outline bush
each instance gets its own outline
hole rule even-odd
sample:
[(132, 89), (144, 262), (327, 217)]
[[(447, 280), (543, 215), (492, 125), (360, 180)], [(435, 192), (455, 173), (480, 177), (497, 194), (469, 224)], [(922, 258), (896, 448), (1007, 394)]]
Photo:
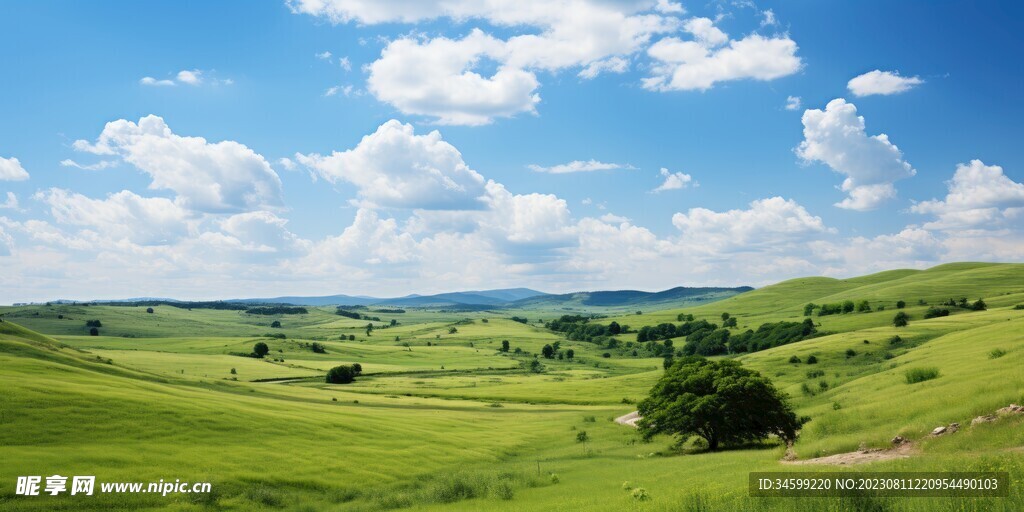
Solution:
[(982, 299), (978, 299), (978, 300), (971, 304), (970, 309), (976, 311), (983, 311), (987, 309), (987, 305)]
[(801, 359), (798, 356), (794, 355), (789, 358), (788, 362), (792, 364), (797, 364), (801, 363)]
[(888, 341), (890, 345), (894, 345), (899, 343), (902, 342), (902, 338), (900, 336), (896, 335), (897, 336), (890, 337)]
[(589, 440), (589, 437), (586, 431), (579, 431), (576, 436), (576, 441), (579, 442), (585, 442)]
[(230, 373), (230, 374), (234, 375), (237, 374), (236, 368), (231, 368)]
[(281, 328), (281, 322), (277, 320), (274, 320), (270, 325), (271, 328)]
[(989, 354), (989, 358), (992, 359), (996, 359), (1002, 357), (1007, 353), (1005, 350), (997, 348), (998, 349), (993, 349)]
[(932, 367), (928, 367), (926, 368), (914, 368), (906, 370), (905, 375), (907, 384), (912, 384), (934, 379), (938, 377), (940, 373), (938, 368)]
[(650, 499), (649, 493), (643, 488), (638, 487), (638, 488), (633, 489), (631, 494), (634, 499), (640, 501), (645, 501)]
[(894, 316), (893, 323), (894, 327), (904, 327), (908, 325), (909, 321), (909, 316), (905, 313), (901, 311)]
[(329, 370), (326, 376), (326, 382), (333, 384), (347, 384), (354, 381), (357, 373), (351, 365), (340, 365)]
[(1013, 309), (1016, 310), (1024, 310), (1024, 304), (1017, 304), (1019, 305), (1015, 305)]
[(96, 327), (92, 327), (89, 332), (90, 336), (97, 336), (99, 335), (99, 331)]
[(816, 356), (812, 355), (807, 357), (806, 364), (817, 364), (818, 360), (817, 360)]
[(267, 344), (263, 342), (257, 342), (253, 347), (253, 354), (258, 358), (262, 358), (269, 353), (269, 348)]
[(825, 372), (821, 370), (811, 370), (806, 373), (807, 377), (807, 378), (811, 379), (824, 376)]
[(317, 342), (313, 342), (310, 347), (312, 351), (312, 352), (321, 354), (326, 353), (326, 351), (325, 347), (321, 344)]
[(99, 328), (97, 327), (102, 327), (102, 324), (100, 320), (87, 320), (86, 322), (86, 326), (89, 327), (94, 327)]
[(154, 309), (151, 307), (150, 307), (146, 309), (146, 313), (151, 314), (152, 314), (154, 313)]
[(845, 355), (847, 358), (851, 358), (857, 355), (856, 351), (851, 348), (852, 349), (848, 349), (845, 351)]
[(905, 308), (906, 304), (906, 302), (902, 300), (898, 300), (896, 304), (897, 309), (901, 309)]
[(950, 313), (948, 309), (938, 308), (934, 307), (930, 307), (925, 311), (924, 316), (925, 320), (926, 319), (949, 316)]
[(611, 356), (611, 354), (607, 352), (606, 352), (602, 354), (603, 359), (604, 358), (610, 358)]

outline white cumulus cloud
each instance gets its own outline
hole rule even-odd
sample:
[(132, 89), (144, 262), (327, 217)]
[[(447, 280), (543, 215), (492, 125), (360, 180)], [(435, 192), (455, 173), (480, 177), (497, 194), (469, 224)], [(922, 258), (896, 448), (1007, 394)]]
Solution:
[(21, 181), (29, 179), (29, 174), (24, 168), (18, 158), (12, 157), (8, 158), (0, 157), (0, 181)]
[(72, 146), (77, 150), (94, 154), (116, 156), (149, 175), (152, 180), (149, 188), (172, 190), (185, 207), (202, 211), (221, 212), (235, 212), (281, 206), (281, 180), (263, 157), (243, 144), (231, 140), (212, 143), (201, 137), (180, 136), (174, 133), (161, 117), (150, 115), (140, 119), (137, 123), (123, 119), (107, 123), (95, 143), (78, 139)]
[(685, 188), (693, 183), (692, 176), (681, 172), (671, 172), (666, 168), (661, 168), (659, 173), (664, 179), (661, 185), (651, 191), (655, 193), (672, 190), (676, 190)]
[(905, 92), (925, 81), (916, 76), (910, 77), (903, 77), (898, 72), (882, 71), (877, 69), (858, 76), (850, 80), (847, 85), (850, 92), (859, 97), (874, 95), (891, 95)]
[(465, 163), (459, 151), (444, 140), (438, 130), (417, 136), (412, 125), (393, 120), (383, 124), (372, 134), (364, 136), (356, 148), (323, 156), (319, 154), (296, 154), (296, 160), (314, 171), (329, 182), (347, 182), (357, 186), (359, 198), (367, 205), (416, 209), (446, 209), (453, 210), (478, 209), (483, 206), (484, 178)]
[(953, 177), (948, 183), (948, 193), (943, 200), (935, 199), (918, 203), (911, 207), (911, 211), (922, 214), (931, 214), (938, 216), (936, 220), (925, 225), (926, 228), (939, 229), (963, 229), (978, 228), (997, 229), (1024, 220), (1024, 183), (1015, 182), (1004, 174), (1002, 167), (994, 165), (989, 166), (980, 160), (974, 159), (970, 163), (958, 165)]
[(897, 146), (891, 143), (885, 134), (870, 136), (866, 134), (864, 118), (858, 115), (856, 106), (840, 98), (829, 102), (824, 110), (812, 109), (806, 110), (802, 117), (804, 140), (796, 149), (797, 155), (805, 162), (821, 162), (846, 177), (840, 188), (850, 196), (835, 205), (841, 208), (862, 211), (871, 210), (896, 196), (895, 181), (911, 177), (916, 174), (910, 163), (906, 162)]

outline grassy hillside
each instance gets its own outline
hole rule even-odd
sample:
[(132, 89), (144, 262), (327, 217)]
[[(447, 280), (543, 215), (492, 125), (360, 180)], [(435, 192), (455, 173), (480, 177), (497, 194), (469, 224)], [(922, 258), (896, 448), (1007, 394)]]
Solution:
[[(1024, 495), (1017, 485), (1009, 498), (796, 499), (756, 499), (746, 496), (749, 471), (796, 471), (814, 468), (781, 464), (784, 447), (773, 444), (701, 454), (664, 436), (644, 443), (632, 429), (611, 420), (634, 409), (662, 373), (662, 363), (625, 333), (616, 348), (569, 340), (535, 322), (553, 312), (525, 309), (529, 324), (508, 320), (505, 312), (449, 313), (422, 309), (384, 315), (368, 335), (365, 321), (340, 317), (330, 308), (311, 308), (307, 315), (257, 316), (238, 312), (158, 307), (152, 315), (141, 308), (54, 305), (0, 309), (0, 490), (0, 509), (7, 510), (474, 510), (761, 510), (1015, 511), (1024, 509)], [(1004, 470), (1018, 483), (1024, 476), (1024, 414), (939, 437), (925, 437), (934, 426), (962, 423), (1014, 402), (1024, 404), (1024, 311), (1012, 307), (1024, 301), (1024, 265), (957, 264), (921, 271), (893, 271), (852, 279), (809, 278), (788, 281), (706, 305), (675, 304), (672, 309), (615, 318), (633, 328), (675, 320), (680, 311), (718, 322), (723, 311), (739, 318), (738, 331), (765, 322), (803, 320), (803, 304), (869, 300), (873, 311), (812, 317), (826, 335), (758, 352), (732, 356), (770, 378), (789, 395), (798, 414), (811, 417), (793, 451), (802, 459), (886, 445), (895, 434), (916, 440), (912, 457), (832, 470)], [(209, 495), (98, 495), (86, 502), (71, 496), (14, 497), (17, 475), (96, 474), (99, 481), (209, 480), (215, 491)], [(953, 310), (949, 317), (922, 319), (927, 305), (962, 296), (986, 299), (987, 311)], [(365, 373), (349, 385), (326, 384), (323, 375), (333, 366), (359, 362)], [(909, 326), (892, 327), (896, 300), (906, 300)], [(530, 366), (544, 345), (557, 343), (563, 358), (537, 358), (540, 368)], [(910, 384), (905, 374), (914, 369), (935, 370), (935, 378)], [(266, 359), (247, 357), (255, 342), (271, 346)], [(637, 501), (622, 483), (646, 489), (651, 499)], [(89, 336), (84, 320), (101, 320), (100, 336)], [(311, 351), (313, 340), (325, 347), (323, 354)], [(272, 330), (285, 339), (262, 336)]]

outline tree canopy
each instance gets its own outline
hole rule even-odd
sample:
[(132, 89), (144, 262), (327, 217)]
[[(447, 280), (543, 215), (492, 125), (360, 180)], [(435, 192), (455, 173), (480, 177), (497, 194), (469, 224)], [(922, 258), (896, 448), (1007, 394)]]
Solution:
[(696, 435), (706, 440), (710, 450), (717, 450), (721, 444), (735, 444), (758, 440), (774, 435), (787, 442), (794, 440), (802, 423), (791, 409), (785, 394), (777, 390), (769, 380), (755, 371), (743, 368), (738, 361), (726, 360), (715, 361), (693, 356), (680, 359), (669, 368), (651, 391), (650, 396), (637, 405), (642, 419), (637, 423), (641, 433), (647, 439), (661, 433), (679, 436), (683, 440)]

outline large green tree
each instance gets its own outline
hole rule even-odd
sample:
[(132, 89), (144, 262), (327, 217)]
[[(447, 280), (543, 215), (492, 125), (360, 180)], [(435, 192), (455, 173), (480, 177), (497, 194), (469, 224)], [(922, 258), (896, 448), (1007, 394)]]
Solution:
[(641, 433), (647, 439), (661, 433), (679, 436), (683, 440), (696, 435), (706, 440), (710, 450), (715, 450), (724, 444), (734, 444), (763, 439), (773, 434), (786, 442), (794, 441), (801, 423), (789, 406), (786, 395), (777, 390), (769, 380), (755, 371), (744, 368), (738, 362), (730, 360), (713, 361), (698, 357), (686, 357), (675, 362), (665, 373), (651, 391), (650, 396), (637, 405), (642, 419), (637, 423)]

